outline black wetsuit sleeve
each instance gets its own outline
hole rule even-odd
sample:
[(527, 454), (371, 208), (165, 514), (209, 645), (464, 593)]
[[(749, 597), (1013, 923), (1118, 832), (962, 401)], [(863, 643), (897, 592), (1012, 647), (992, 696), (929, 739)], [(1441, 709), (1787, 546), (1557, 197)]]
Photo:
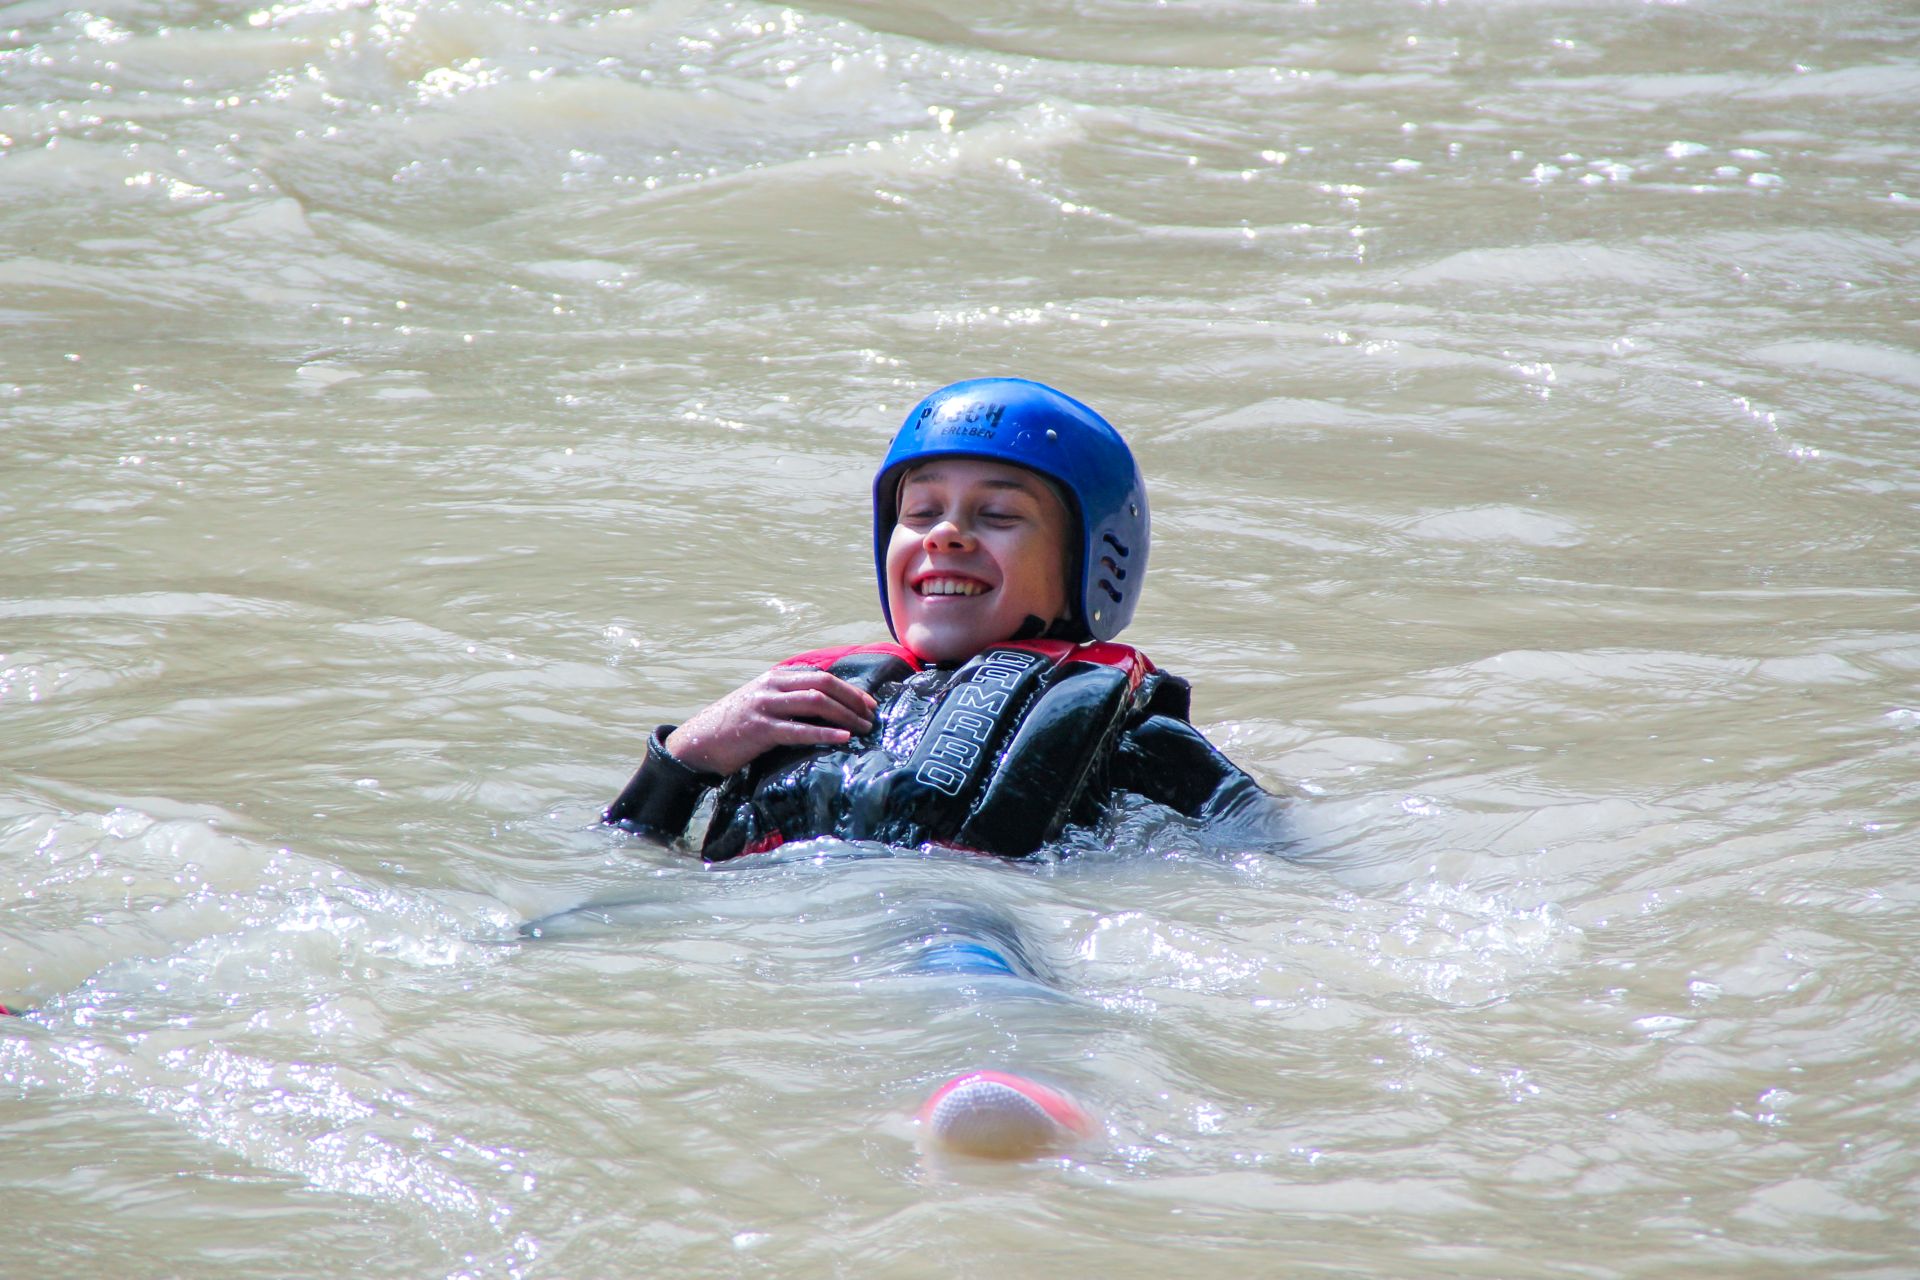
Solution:
[(708, 790), (722, 782), (720, 775), (694, 769), (674, 757), (665, 747), (665, 738), (678, 726), (659, 725), (650, 737), (643, 763), (620, 795), (604, 812), (602, 822), (669, 843), (682, 837), (694, 811)]
[(1187, 721), (1165, 714), (1148, 716), (1129, 726), (1122, 736), (1115, 754), (1113, 779), (1117, 787), (1143, 796), (1216, 829), (1263, 842), (1282, 842), (1286, 839), (1285, 801), (1264, 788), (1232, 762)]

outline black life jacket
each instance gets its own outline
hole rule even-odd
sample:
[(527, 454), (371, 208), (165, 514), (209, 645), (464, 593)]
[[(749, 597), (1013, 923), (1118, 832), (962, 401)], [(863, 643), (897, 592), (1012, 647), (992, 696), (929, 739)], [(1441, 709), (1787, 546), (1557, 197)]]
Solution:
[(871, 694), (879, 705), (874, 729), (843, 746), (782, 748), (766, 753), (723, 786), (701, 852), (711, 862), (770, 849), (788, 841), (825, 835), (906, 845), (934, 843), (1008, 856), (1028, 855), (1068, 825), (1095, 817), (1109, 789), (1105, 768), (1126, 725), (1149, 714), (1188, 718), (1187, 682), (1158, 671), (1145, 656), (1127, 645), (1038, 640), (994, 646), (954, 669), (928, 668), (898, 644), (874, 644), (810, 651), (788, 661), (827, 670)]

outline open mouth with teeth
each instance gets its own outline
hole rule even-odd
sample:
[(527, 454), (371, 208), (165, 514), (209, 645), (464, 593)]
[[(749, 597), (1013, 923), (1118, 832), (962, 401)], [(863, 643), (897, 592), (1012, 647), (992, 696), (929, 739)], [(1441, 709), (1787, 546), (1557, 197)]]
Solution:
[(918, 596), (978, 596), (990, 589), (987, 584), (975, 579), (941, 575), (933, 575), (913, 583), (912, 589)]

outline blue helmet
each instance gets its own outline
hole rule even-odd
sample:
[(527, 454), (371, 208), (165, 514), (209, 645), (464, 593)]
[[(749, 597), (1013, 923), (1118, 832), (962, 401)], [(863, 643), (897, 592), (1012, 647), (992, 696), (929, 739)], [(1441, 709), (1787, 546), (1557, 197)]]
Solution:
[(883, 614), (893, 630), (887, 594), (886, 552), (898, 515), (898, 483), (905, 468), (935, 457), (971, 457), (1021, 466), (1055, 481), (1066, 498), (1079, 539), (1069, 584), (1070, 638), (1108, 640), (1121, 631), (1132, 618), (1141, 590), (1149, 548), (1149, 514), (1143, 479), (1128, 446), (1114, 428), (1089, 407), (1043, 384), (1020, 378), (985, 378), (958, 382), (934, 392), (909, 411), (874, 479), (874, 549)]

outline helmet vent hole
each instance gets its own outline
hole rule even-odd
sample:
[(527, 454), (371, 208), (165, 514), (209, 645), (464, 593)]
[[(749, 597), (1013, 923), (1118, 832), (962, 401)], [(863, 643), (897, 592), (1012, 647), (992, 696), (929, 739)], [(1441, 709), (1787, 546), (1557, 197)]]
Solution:
[(1119, 541), (1112, 533), (1106, 533), (1103, 537), (1104, 542), (1113, 548), (1121, 558), (1129, 557), (1130, 552), (1127, 546)]
[(1097, 584), (1115, 603), (1119, 603), (1123, 597), (1110, 581), (1102, 579)]
[(1116, 579), (1124, 581), (1126, 577), (1126, 571), (1117, 564), (1112, 557), (1103, 557), (1101, 561), (1102, 566)]

